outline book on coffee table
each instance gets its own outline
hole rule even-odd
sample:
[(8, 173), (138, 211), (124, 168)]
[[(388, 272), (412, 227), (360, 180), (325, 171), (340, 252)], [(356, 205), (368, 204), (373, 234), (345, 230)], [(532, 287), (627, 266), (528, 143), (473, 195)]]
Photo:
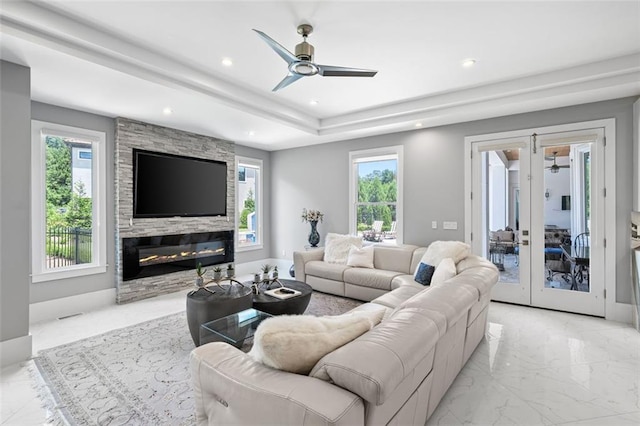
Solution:
[(301, 293), (300, 291), (285, 287), (278, 288), (264, 291), (264, 294), (275, 297), (279, 299), (286, 299), (300, 295)]

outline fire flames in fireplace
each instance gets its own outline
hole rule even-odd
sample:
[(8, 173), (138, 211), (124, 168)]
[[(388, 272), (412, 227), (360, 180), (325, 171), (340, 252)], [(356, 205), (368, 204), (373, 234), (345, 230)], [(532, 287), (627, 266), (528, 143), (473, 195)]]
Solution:
[[(224, 247), (213, 249), (204, 249), (196, 251), (181, 251), (177, 253), (167, 255), (159, 254), (154, 254), (148, 255), (139, 259), (139, 262), (141, 266), (151, 265), (197, 258), (205, 256), (213, 256), (224, 255), (225, 251)], [(144, 251), (149, 251), (154, 249), (146, 250)], [(161, 249), (166, 249), (166, 246)]]

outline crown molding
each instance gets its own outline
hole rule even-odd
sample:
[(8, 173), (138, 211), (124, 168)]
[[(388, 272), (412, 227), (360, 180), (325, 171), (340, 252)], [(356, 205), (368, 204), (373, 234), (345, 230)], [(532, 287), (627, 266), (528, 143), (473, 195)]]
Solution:
[(266, 119), (273, 120), (312, 134), (317, 134), (319, 119), (300, 112), (297, 108), (285, 104), (246, 88), (212, 73), (182, 63), (162, 53), (150, 49), (94, 26), (90, 26), (74, 18), (39, 4), (21, 1), (4, 3), (0, 12), (0, 27), (2, 32), (31, 42), (58, 51), (149, 81), (169, 87), (200, 93), (228, 106)]
[(125, 39), (120, 35), (86, 23), (47, 4), (24, 1), (3, 2), (0, 12), (0, 27), (2, 32), (141, 79), (176, 89), (205, 95), (216, 102), (237, 110), (307, 132), (314, 140), (303, 144), (311, 144), (414, 129), (413, 123), (420, 121), (424, 127), (447, 124), (603, 100), (640, 94), (640, 52), (610, 59), (474, 87), (431, 95), (321, 119), (302, 112), (296, 107), (240, 85), (221, 76), (181, 62), (162, 53)]

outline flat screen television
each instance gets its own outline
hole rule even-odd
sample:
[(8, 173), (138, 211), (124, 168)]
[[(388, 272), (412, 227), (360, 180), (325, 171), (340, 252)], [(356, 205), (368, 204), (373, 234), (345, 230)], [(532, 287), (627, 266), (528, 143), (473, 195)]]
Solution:
[(227, 184), (227, 166), (226, 162), (133, 149), (133, 218), (144, 218), (210, 216), (226, 216)]

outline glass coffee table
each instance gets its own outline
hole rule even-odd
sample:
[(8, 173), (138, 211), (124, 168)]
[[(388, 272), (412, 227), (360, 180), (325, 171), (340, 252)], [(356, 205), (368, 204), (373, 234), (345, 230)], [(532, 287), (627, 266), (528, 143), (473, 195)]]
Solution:
[(223, 342), (228, 343), (238, 348), (242, 347), (246, 339), (253, 337), (258, 326), (263, 320), (272, 317), (272, 315), (255, 309), (247, 309), (234, 314), (205, 323), (200, 326), (200, 345), (212, 342)]

